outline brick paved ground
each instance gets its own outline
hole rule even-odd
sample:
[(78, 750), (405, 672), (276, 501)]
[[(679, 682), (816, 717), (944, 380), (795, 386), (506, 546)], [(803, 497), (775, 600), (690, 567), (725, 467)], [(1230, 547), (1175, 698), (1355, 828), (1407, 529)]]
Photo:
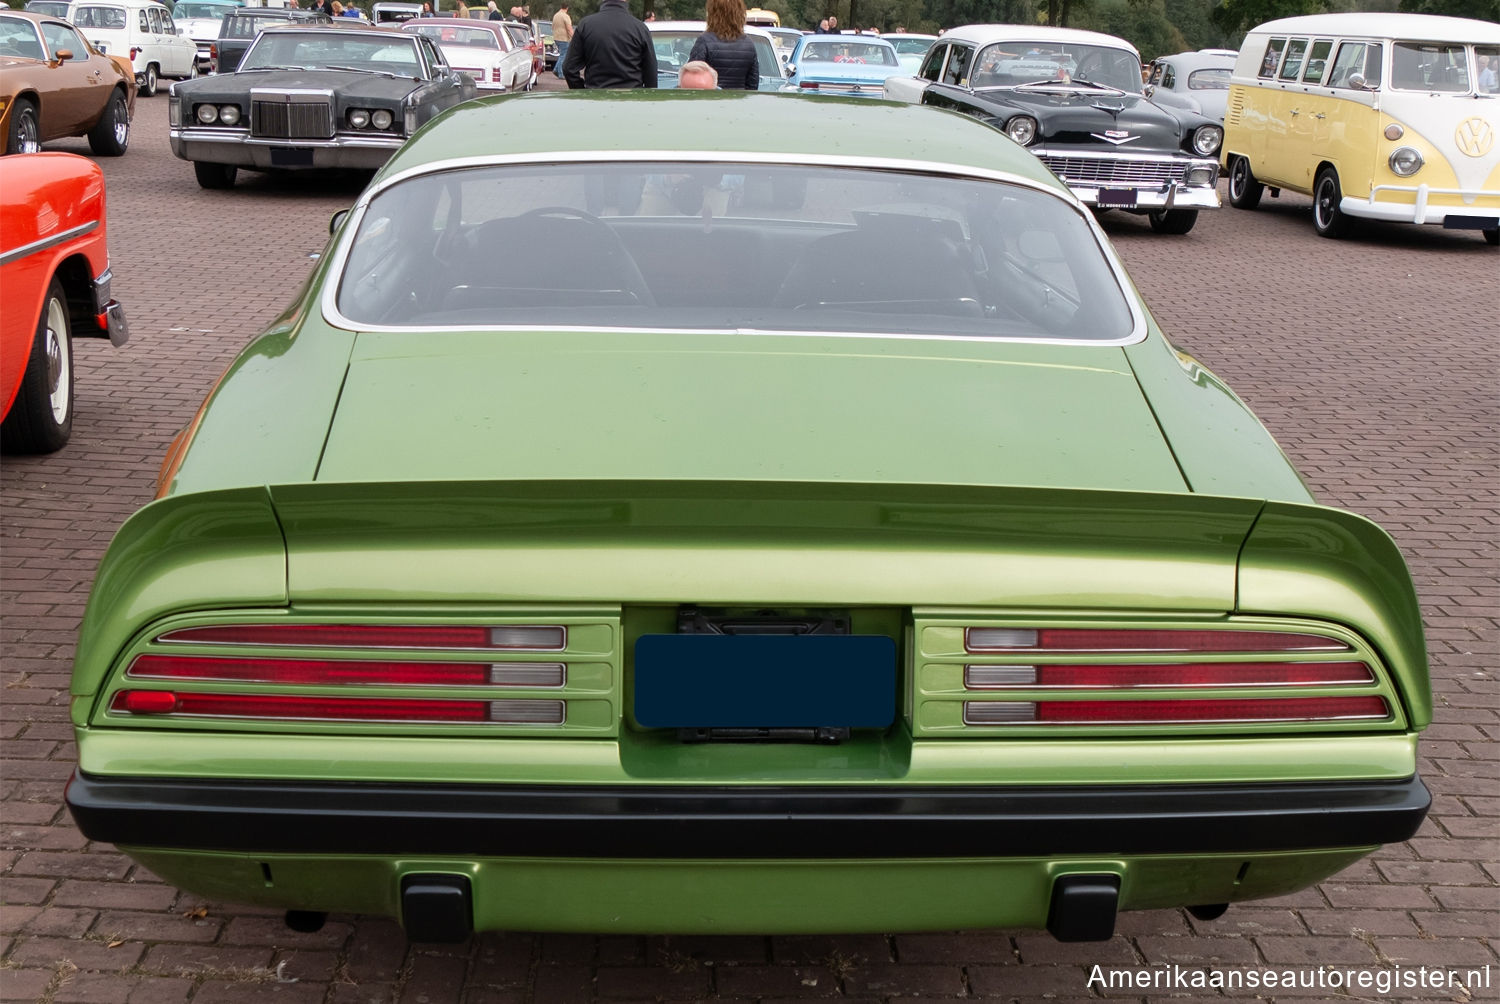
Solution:
[[(873, 936), (662, 938), (489, 934), (460, 947), (410, 949), (392, 921), (336, 915), (319, 934), (292, 934), (272, 912), (203, 901), (165, 885), (109, 847), (83, 842), (62, 807), (60, 790), (72, 764), (66, 692), (74, 634), (96, 563), (116, 525), (149, 497), (161, 451), (237, 348), (283, 305), (323, 243), (328, 215), (355, 197), (359, 181), (250, 178), (230, 193), (204, 193), (166, 147), (165, 99), (141, 99), (130, 154), (107, 162), (113, 263), (135, 336), (123, 351), (95, 341), (79, 342), (78, 418), (71, 447), (51, 458), (6, 460), (0, 487), (3, 669), (0, 683), (0, 1001), (234, 1004), (241, 1001), (505, 1004), (632, 1000), (792, 1001), (1158, 999), (1141, 991), (1091, 992), (1088, 966), (1250, 965), (1487, 968), (1491, 986), (1397, 992), (1386, 999), (1500, 999), (1500, 755), (1497, 672), (1497, 315), (1500, 311), (1500, 257), (1473, 235), (1384, 226), (1341, 244), (1313, 236), (1307, 199), (1266, 200), (1261, 211), (1208, 213), (1188, 238), (1154, 238), (1141, 219), (1111, 215), (1105, 225), (1165, 328), (1247, 397), (1325, 501), (1368, 514), (1392, 531), (1412, 562), (1424, 601), (1438, 714), (1422, 745), (1422, 769), (1436, 801), (1422, 832), (1306, 893), (1234, 909), (1206, 924), (1175, 911), (1125, 915), (1112, 943), (1067, 947), (1038, 932), (1008, 931)], [(1379, 1000), (1375, 991), (1307, 990), (1285, 999)]]

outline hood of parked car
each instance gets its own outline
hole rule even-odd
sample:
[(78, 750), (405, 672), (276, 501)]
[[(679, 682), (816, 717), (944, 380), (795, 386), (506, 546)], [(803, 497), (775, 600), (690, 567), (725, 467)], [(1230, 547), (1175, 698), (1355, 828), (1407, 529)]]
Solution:
[(1138, 94), (1112, 94), (1090, 90), (1031, 91), (1011, 88), (976, 91), (981, 100), (993, 103), (1004, 115), (1029, 114), (1037, 118), (1040, 128), (1039, 142), (1075, 143), (1097, 146), (1113, 142), (1122, 152), (1179, 150), (1185, 129), (1177, 115)]
[(1118, 347), (940, 342), (934, 350), (917, 341), (767, 335), (584, 336), (430, 332), (359, 335), (318, 469), (317, 481), (596, 478), (837, 481), (1006, 485), (1184, 491), (1183, 480), (1122, 351)]
[(380, 73), (351, 70), (241, 70), (234, 73), (213, 75), (174, 85), (174, 94), (190, 96), (194, 100), (218, 101), (239, 99), (256, 90), (286, 91), (291, 90), (325, 91), (335, 92), (348, 98), (399, 99), (426, 82), (410, 76), (395, 77)]

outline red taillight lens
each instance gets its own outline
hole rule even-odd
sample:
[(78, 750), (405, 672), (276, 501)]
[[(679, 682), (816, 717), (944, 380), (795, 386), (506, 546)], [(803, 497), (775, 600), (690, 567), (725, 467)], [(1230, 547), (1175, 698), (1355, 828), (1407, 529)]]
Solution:
[(971, 653), (1082, 652), (1188, 652), (1221, 653), (1305, 651), (1347, 651), (1347, 646), (1335, 639), (1298, 633), (1228, 630), (1135, 630), (1048, 628), (966, 628), (965, 649)]
[(1371, 719), (1388, 719), (1390, 712), (1385, 700), (1376, 696), (1164, 701), (1124, 701), (965, 702), (964, 722), (971, 725), (1010, 725), (1036, 723), (1128, 724), (1215, 723)]
[(126, 672), (129, 678), (144, 679), (208, 680), (306, 685), (346, 685), (562, 687), (566, 681), (566, 666), (561, 663), (452, 663), (360, 660), (328, 660), (147, 654), (138, 656)]
[(965, 688), (972, 689), (1118, 688), (1223, 687), (1357, 684), (1373, 682), (1374, 677), (1367, 665), (1357, 662), (1301, 663), (1276, 663), (1255, 662), (1169, 665), (1103, 665), (965, 666)]
[(184, 656), (140, 655), (134, 661), (126, 673), (133, 678), (215, 680), (322, 685), (349, 684), (459, 686), (477, 686), (490, 684), (490, 665), (483, 663), (438, 663), (235, 658)]
[(165, 691), (122, 691), (116, 695), (112, 706), (113, 710), (139, 714), (164, 714), (174, 712), (179, 704), (175, 693)]
[(819, 88), (819, 83), (804, 81), (799, 83), (799, 87), (803, 89), (808, 89), (815, 90)]
[(303, 646), (314, 647), (487, 650), (561, 651), (566, 647), (566, 628), (562, 626), (504, 625), (500, 626), (392, 625), (330, 625), (289, 623), (224, 625), (179, 629), (162, 634), (157, 641), (211, 644)]
[(132, 47), (130, 50), (130, 57), (133, 62), (139, 55), (142, 50), (138, 47)]
[(502, 72), (501, 67), (497, 66), (492, 68), (490, 78), (491, 82), (497, 84), (502, 83)]
[(406, 700), (373, 698), (306, 697), (279, 695), (246, 695), (181, 693), (173, 695), (174, 703), (170, 708), (145, 707), (147, 695), (155, 696), (161, 692), (123, 691), (116, 695), (111, 709), (136, 713), (170, 713), (180, 716), (377, 721), (482, 722), (489, 720), (489, 701)]

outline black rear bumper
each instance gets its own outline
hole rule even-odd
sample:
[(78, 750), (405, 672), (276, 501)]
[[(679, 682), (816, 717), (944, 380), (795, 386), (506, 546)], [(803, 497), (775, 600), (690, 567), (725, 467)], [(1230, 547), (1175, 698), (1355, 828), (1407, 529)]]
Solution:
[(1259, 852), (1372, 845), (1402, 841), (1414, 835), (1430, 805), (1430, 794), (1418, 778), (1377, 782), (1149, 786), (888, 788), (509, 786), (106, 778), (75, 771), (65, 799), (82, 833), (90, 839), (143, 847), (271, 853), (397, 854), (571, 858), (828, 859), (1058, 856)]

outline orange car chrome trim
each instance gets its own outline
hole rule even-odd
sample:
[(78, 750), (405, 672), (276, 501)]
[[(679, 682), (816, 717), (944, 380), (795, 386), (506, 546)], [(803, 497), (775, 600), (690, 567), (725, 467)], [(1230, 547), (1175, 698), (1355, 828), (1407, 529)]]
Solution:
[(96, 220), (71, 229), (0, 254), (0, 265), (5, 265), (53, 247), (96, 230), (100, 223)]

